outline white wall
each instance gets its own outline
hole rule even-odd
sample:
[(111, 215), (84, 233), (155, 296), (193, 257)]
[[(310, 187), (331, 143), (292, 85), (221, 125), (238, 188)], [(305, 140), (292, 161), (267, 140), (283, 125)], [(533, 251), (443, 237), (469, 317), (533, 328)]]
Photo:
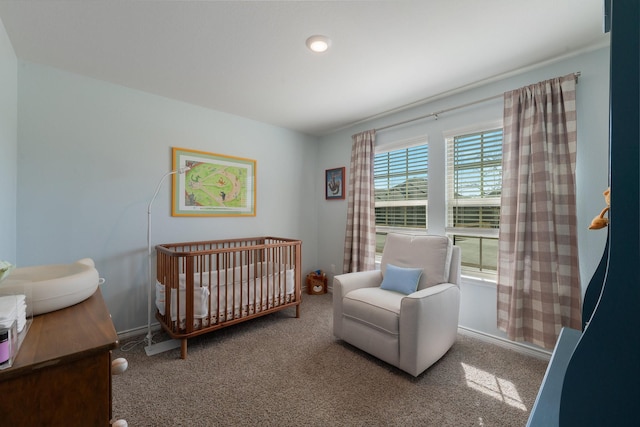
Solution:
[(17, 186), (17, 60), (1, 19), (0, 21), (0, 260), (16, 264), (16, 208)]
[[(602, 255), (607, 231), (587, 231), (590, 221), (605, 206), (602, 192), (608, 185), (608, 104), (609, 82), (609, 48), (605, 47), (594, 51), (584, 53), (514, 75), (493, 81), (389, 116), (375, 119), (322, 138), (316, 174), (320, 177), (328, 167), (349, 166), (352, 134), (368, 129), (377, 128), (489, 97), (543, 80), (581, 71), (577, 92), (578, 135), (577, 178), (578, 238), (582, 286), (584, 290)], [(490, 121), (502, 120), (502, 98), (491, 101), (440, 115), (437, 120), (431, 118), (379, 132), (375, 143), (379, 145), (426, 134), (429, 142), (429, 171), (443, 170), (447, 161), (443, 132)], [(331, 264), (336, 265), (337, 274), (342, 271), (342, 264), (347, 202), (321, 201), (318, 206), (320, 234), (318, 240), (319, 267), (331, 272)], [(496, 327), (496, 293), (494, 285), (467, 282), (462, 287), (460, 325), (495, 336), (504, 336)], [(436, 210), (436, 206), (444, 206), (444, 186), (429, 185), (429, 232), (435, 234), (444, 233), (445, 209)]]
[(166, 180), (153, 205), (152, 245), (162, 243), (268, 235), (303, 239), (303, 271), (314, 269), (317, 263), (316, 216), (317, 180), (307, 172), (316, 168), (317, 138), (242, 118), (213, 111), (31, 63), (18, 61), (18, 184), (17, 255), (20, 266), (71, 262), (84, 257), (92, 257), (102, 277), (107, 279), (102, 291), (119, 333), (147, 324), (147, 206), (160, 179), (172, 167), (171, 150), (173, 146), (254, 159), (257, 163), (257, 215), (253, 217), (171, 217), (170, 212), (170, 179)]

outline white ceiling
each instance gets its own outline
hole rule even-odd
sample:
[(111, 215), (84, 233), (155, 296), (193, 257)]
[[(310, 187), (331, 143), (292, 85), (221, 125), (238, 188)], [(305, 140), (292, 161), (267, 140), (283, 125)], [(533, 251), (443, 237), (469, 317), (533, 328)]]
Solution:
[[(331, 132), (367, 118), (415, 104), (447, 92), (537, 64), (608, 43), (608, 36), (602, 33), (602, 0), (434, 0), (412, 1), (232, 1), (0, 0), (0, 16), (18, 58), (217, 110), (316, 135)], [(305, 46), (306, 37), (319, 33), (332, 38), (332, 48), (324, 54), (312, 54)]]

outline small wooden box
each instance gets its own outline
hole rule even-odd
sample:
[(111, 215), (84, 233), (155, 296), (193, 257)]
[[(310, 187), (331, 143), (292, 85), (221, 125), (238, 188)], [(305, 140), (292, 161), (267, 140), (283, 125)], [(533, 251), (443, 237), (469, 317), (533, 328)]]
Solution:
[(325, 294), (327, 291), (327, 276), (323, 273), (311, 272), (306, 276), (307, 292), (310, 295), (316, 295)]

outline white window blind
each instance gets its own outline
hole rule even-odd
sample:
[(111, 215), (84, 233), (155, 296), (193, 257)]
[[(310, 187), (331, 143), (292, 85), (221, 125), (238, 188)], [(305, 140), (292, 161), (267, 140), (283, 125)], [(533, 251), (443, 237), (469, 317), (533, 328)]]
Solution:
[(447, 139), (448, 153), (447, 205), (448, 220), (446, 225), (450, 228), (463, 228), (497, 230), (499, 226), (500, 200), (502, 181), (502, 129), (491, 130), (451, 137)]
[(495, 274), (497, 267), (497, 243), (500, 215), (500, 201), (502, 185), (502, 142), (503, 132), (501, 128), (490, 129), (447, 137), (447, 230), (452, 236), (455, 244), (462, 247), (463, 258), (462, 260), (463, 270), (483, 274)]
[(377, 232), (382, 232), (397, 228), (426, 229), (427, 225), (428, 173), (428, 147), (426, 143), (396, 150), (376, 153), (374, 163), (374, 175), (376, 226)]

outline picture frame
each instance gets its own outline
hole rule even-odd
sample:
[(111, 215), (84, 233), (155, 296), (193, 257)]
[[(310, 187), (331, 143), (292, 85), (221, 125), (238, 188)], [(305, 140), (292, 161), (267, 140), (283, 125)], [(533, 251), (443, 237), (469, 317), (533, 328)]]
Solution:
[(325, 172), (325, 199), (328, 200), (345, 199), (345, 167), (337, 167), (339, 168), (327, 169)]
[(172, 216), (256, 216), (256, 161), (251, 159), (225, 155), (183, 148), (172, 147), (173, 170), (188, 168), (186, 172), (173, 174), (172, 197)]

